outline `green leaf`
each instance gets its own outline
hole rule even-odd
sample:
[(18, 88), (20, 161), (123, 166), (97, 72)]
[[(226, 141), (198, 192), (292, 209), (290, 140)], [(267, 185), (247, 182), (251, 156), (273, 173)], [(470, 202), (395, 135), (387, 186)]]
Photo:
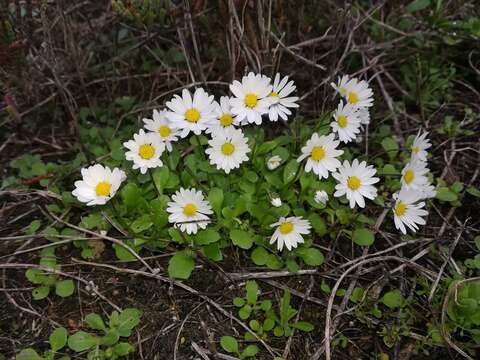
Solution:
[(466, 190), (466, 192), (475, 197), (480, 198), (480, 190), (474, 187), (468, 187)]
[(236, 339), (230, 336), (222, 336), (220, 340), (221, 347), (226, 351), (229, 353), (238, 353), (238, 343)]
[(255, 345), (251, 344), (253, 345), (249, 345), (242, 351), (241, 356), (241, 358), (253, 357), (254, 356), (259, 352), (259, 348)]
[(27, 270), (25, 274), (27, 279), (31, 282), (35, 284), (42, 284), (44, 281), (46, 277), (40, 269), (31, 268)]
[(25, 232), (27, 235), (31, 235), (35, 233), (40, 227), (41, 226), (41, 222), (39, 220), (35, 220), (30, 223)]
[(107, 333), (101, 338), (100, 339), (100, 344), (103, 345), (107, 346), (111, 346), (115, 345), (118, 341), (120, 337), (119, 331), (118, 331), (115, 329), (109, 329)]
[(437, 190), (436, 198), (442, 201), (448, 202), (452, 202), (458, 200), (458, 198), (457, 194), (446, 187), (439, 187)]
[(374, 242), (374, 234), (370, 230), (363, 228), (358, 228), (353, 232), (352, 239), (357, 245), (364, 246), (369, 246), (373, 244)]
[(173, 278), (184, 279), (188, 279), (195, 266), (195, 262), (192, 256), (184, 251), (180, 251), (175, 254), (169, 261), (168, 270), (169, 276)]
[(202, 249), (204, 253), (210, 260), (217, 261), (221, 261), (223, 258), (223, 256), (218, 243), (213, 243), (202, 247)]
[(318, 214), (314, 213), (307, 217), (315, 231), (319, 236), (323, 236), (327, 234), (327, 228), (325, 222)]
[(246, 231), (235, 229), (230, 231), (230, 237), (232, 240), (233, 244), (243, 249), (250, 249), (253, 243), (254, 234), (251, 233)]
[(120, 336), (127, 337), (131, 336), (131, 330), (137, 326), (140, 322), (140, 319), (143, 313), (139, 309), (133, 308), (127, 308), (122, 311), (119, 315), (118, 320), (118, 324), (117, 328)]
[(30, 348), (22, 350), (19, 354), (17, 354), (15, 359), (18, 360), (44, 360), (43, 358), (38, 355), (38, 353), (33, 349)]
[(350, 300), (355, 303), (359, 303), (362, 299), (364, 295), (364, 290), (361, 288), (358, 287), (354, 288), (351, 295)]
[(220, 216), (221, 214), (224, 197), (223, 190), (219, 188), (212, 188), (209, 193), (208, 196), (208, 200), (213, 209), (217, 216)]
[(140, 204), (142, 199), (142, 195), (141, 191), (137, 185), (133, 183), (128, 183), (122, 188), (121, 192), (121, 196), (125, 205), (130, 208), (136, 208)]
[(73, 294), (75, 286), (74, 285), (73, 281), (69, 279), (70, 280), (58, 281), (55, 285), (55, 290), (57, 295), (61, 297), (67, 297)]
[(419, 11), (424, 9), (430, 6), (431, 0), (415, 0), (409, 4), (406, 8), (406, 11), (411, 13)]
[(106, 327), (103, 320), (100, 315), (94, 313), (90, 313), (85, 317), (85, 321), (90, 328), (96, 330), (104, 330), (107, 328)]
[(252, 251), (251, 256), (251, 258), (253, 262), (257, 265), (262, 266), (266, 264), (268, 260), (269, 254), (265, 248), (261, 247), (257, 247)]
[(36, 288), (32, 291), (32, 295), (34, 299), (35, 300), (39, 300), (43, 299), (47, 297), (50, 291), (50, 287), (48, 286), (41, 286)]
[(63, 327), (59, 327), (61, 328), (56, 328), (51, 334), (49, 338), (49, 340), (50, 346), (53, 352), (56, 352), (61, 349), (66, 345), (67, 341), (68, 334), (67, 330)]
[(389, 158), (393, 159), (397, 154), (399, 149), (399, 145), (397, 143), (394, 139), (390, 137), (386, 137), (381, 141), (382, 146), (387, 154)]
[(324, 261), (324, 257), (322, 253), (318, 249), (314, 248), (301, 248), (297, 250), (297, 253), (307, 265), (312, 266), (320, 266)]
[(155, 187), (160, 191), (158, 192), (162, 193), (169, 180), (170, 172), (167, 166), (163, 166), (161, 167), (156, 169), (152, 171), (152, 177), (155, 184)]
[(313, 330), (314, 329), (314, 325), (308, 322), (304, 321), (298, 321), (294, 323), (293, 322), (292, 327), (293, 327), (304, 332), (309, 332)]
[(240, 297), (235, 297), (233, 300), (233, 304), (237, 307), (241, 307), (245, 305), (245, 299), (244, 299)]
[(133, 221), (130, 226), (134, 233), (138, 234), (147, 230), (153, 225), (153, 222), (150, 215), (148, 214), (143, 214), (143, 215)]
[(257, 332), (260, 328), (260, 323), (256, 320), (254, 319), (249, 322), (249, 324), (250, 328), (254, 331)]
[(287, 164), (284, 169), (283, 176), (283, 182), (285, 185), (289, 183), (294, 180), (297, 174), (299, 168), (299, 164), (296, 159), (291, 159)]
[(269, 254), (265, 265), (270, 269), (275, 270), (282, 268), (283, 264), (283, 263), (279, 257), (273, 254)]
[(72, 350), (76, 352), (81, 352), (89, 349), (97, 345), (98, 339), (94, 335), (87, 333), (83, 331), (79, 331), (74, 334), (68, 338), (68, 347)]
[(396, 289), (388, 292), (384, 294), (384, 295), (380, 300), (381, 302), (391, 309), (397, 308), (401, 306), (402, 306), (404, 300), (403, 296), (400, 291)]
[(252, 307), (249, 305), (244, 305), (239, 311), (239, 317), (243, 320), (245, 320), (249, 318), (252, 311)]
[(194, 236), (195, 242), (198, 245), (206, 245), (217, 242), (220, 238), (220, 234), (216, 231), (209, 229), (205, 230), (203, 230), (199, 232)]
[(271, 318), (266, 318), (264, 322), (262, 328), (263, 326), (263, 330), (267, 332), (272, 330), (274, 328), (275, 324), (275, 320)]
[(257, 302), (258, 285), (255, 280), (250, 280), (248, 281), (247, 281), (245, 286), (247, 303), (251, 305), (253, 305)]
[(113, 347), (113, 352), (118, 356), (125, 356), (134, 351), (134, 347), (128, 343), (126, 342), (120, 342)]

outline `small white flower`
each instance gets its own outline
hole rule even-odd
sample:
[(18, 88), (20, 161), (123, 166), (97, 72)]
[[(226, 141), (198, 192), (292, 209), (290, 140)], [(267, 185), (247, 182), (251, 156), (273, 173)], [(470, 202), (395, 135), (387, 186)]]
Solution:
[(282, 202), (280, 198), (276, 197), (278, 198), (275, 198), (271, 199), (271, 203), (274, 207), (278, 207), (282, 206)]
[(373, 106), (373, 92), (369, 85), (366, 81), (362, 80), (359, 81), (357, 78), (354, 78), (346, 84), (345, 83), (346, 93), (344, 96), (347, 102), (352, 105), (358, 107), (369, 107)]
[(346, 96), (347, 92), (347, 88), (349, 84), (350, 83), (351, 83), (353, 79), (351, 79), (350, 80), (349, 75), (342, 75), (344, 76), (338, 78), (338, 82), (336, 85), (333, 81), (331, 84), (331, 85), (342, 97)]
[(300, 106), (296, 102), (299, 98), (295, 96), (289, 97), (289, 96), (296, 88), (293, 81), (288, 82), (288, 76), (286, 76), (280, 81), (280, 75), (281, 74), (277, 73), (274, 79), (273, 87), (272, 91), (269, 95), (268, 98), (271, 104), (269, 108), (268, 113), (270, 121), (276, 122), (278, 119), (278, 117), (286, 121), (292, 113), (288, 108), (295, 108)]
[(417, 159), (422, 161), (426, 161), (428, 153), (427, 153), (426, 149), (430, 148), (431, 144), (427, 138), (428, 132), (424, 132), (422, 135), (420, 130), (414, 140), (411, 149), (411, 158), (413, 159)]
[(338, 168), (337, 173), (333, 173), (332, 176), (336, 179), (338, 183), (335, 188), (337, 192), (333, 193), (336, 198), (345, 195), (349, 201), (350, 208), (354, 208), (357, 203), (361, 208), (365, 207), (365, 202), (364, 197), (373, 200), (377, 195), (377, 189), (372, 185), (379, 181), (379, 178), (375, 177), (376, 169), (371, 165), (367, 165), (366, 161), (359, 163), (358, 159), (354, 159), (351, 165), (347, 160), (344, 161), (342, 166)]
[(158, 134), (163, 142), (165, 142), (166, 148), (170, 153), (172, 151), (172, 147), (171, 143), (177, 141), (180, 134), (179, 130), (172, 127), (170, 122), (167, 117), (167, 110), (158, 111), (153, 109), (153, 119), (144, 118), (143, 120), (145, 129)]
[(393, 210), (395, 227), (400, 230), (404, 234), (406, 234), (406, 226), (414, 232), (418, 229), (418, 225), (425, 225), (425, 221), (423, 217), (427, 216), (428, 212), (422, 208), (425, 206), (425, 202), (417, 202), (421, 199), (421, 195), (417, 190), (402, 188), (399, 193), (395, 193), (393, 197), (396, 201)]
[(229, 128), (227, 129), (218, 129), (215, 134), (212, 134), (212, 139), (207, 142), (211, 146), (204, 152), (209, 155), (210, 162), (212, 165), (216, 165), (217, 169), (222, 169), (228, 174), (231, 170), (239, 167), (241, 163), (248, 160), (248, 156), (247, 154), (250, 150), (247, 142), (248, 140), (240, 129)]
[(274, 170), (281, 164), (282, 160), (280, 156), (278, 155), (274, 155), (267, 160), (266, 164), (268, 169), (270, 170)]
[(275, 231), (270, 240), (270, 244), (277, 242), (277, 250), (282, 251), (284, 244), (289, 251), (293, 248), (297, 248), (298, 244), (305, 242), (302, 236), (303, 233), (305, 235), (310, 233), (311, 226), (309, 221), (304, 219), (301, 217), (280, 217), (279, 221), (270, 225), (272, 227), (276, 227)]
[(317, 204), (324, 205), (328, 202), (329, 198), (327, 193), (326, 192), (322, 190), (318, 190), (315, 194), (314, 199)]
[(166, 106), (171, 110), (167, 114), (168, 119), (171, 121), (172, 126), (181, 130), (181, 137), (185, 138), (191, 130), (195, 135), (199, 135), (202, 131), (206, 130), (208, 122), (216, 117), (215, 108), (214, 96), (205, 92), (203, 88), (197, 88), (192, 96), (188, 89), (183, 89), (182, 93), (182, 97), (175, 95), (171, 101), (166, 102)]
[(150, 132), (151, 133), (145, 133), (143, 129), (140, 129), (138, 134), (134, 134), (134, 139), (128, 141), (122, 144), (129, 150), (125, 154), (126, 159), (133, 162), (133, 169), (140, 169), (141, 174), (145, 174), (149, 168), (154, 168), (163, 166), (163, 163), (160, 158), (165, 149), (165, 145), (158, 134)]
[(234, 126), (239, 124), (231, 110), (230, 99), (228, 96), (222, 96), (220, 99), (220, 103), (216, 103), (215, 110), (215, 118), (208, 121), (207, 126), (206, 133), (210, 134), (211, 133), (215, 134), (218, 129), (236, 128)]
[(333, 131), (338, 133), (339, 138), (341, 142), (347, 143), (355, 139), (360, 132), (360, 126), (361, 124), (358, 112), (356, 107), (350, 104), (345, 104), (341, 100), (334, 114), (334, 120), (330, 125)]
[(428, 170), (426, 162), (414, 159), (409, 162), (402, 170), (401, 175), (402, 175), (401, 180), (402, 186), (408, 189), (420, 190), (430, 183), (427, 176)]
[(100, 164), (94, 164), (96, 165), (81, 169), (82, 179), (75, 182), (75, 189), (71, 192), (79, 201), (85, 203), (89, 206), (96, 205), (103, 205), (111, 199), (115, 195), (121, 184), (126, 178), (125, 172), (115, 167), (113, 171), (108, 167), (104, 167)]
[(369, 108), (367, 107), (360, 107), (356, 109), (357, 114), (361, 124), (364, 125), (368, 125), (370, 122), (370, 117)]
[(343, 150), (338, 150), (336, 149), (339, 144), (339, 140), (334, 140), (334, 134), (330, 134), (325, 136), (319, 136), (315, 132), (306, 144), (307, 145), (301, 148), (302, 153), (297, 160), (299, 163), (307, 157), (307, 161), (305, 167), (305, 171), (308, 172), (312, 171), (321, 178), (328, 178), (330, 172), (335, 171), (341, 164), (337, 157), (343, 154)]
[(237, 120), (241, 122), (245, 121), (259, 125), (262, 123), (262, 115), (268, 112), (268, 110), (270, 103), (268, 96), (272, 91), (271, 79), (263, 75), (250, 72), (248, 75), (243, 77), (241, 83), (236, 80), (230, 85), (230, 89), (234, 96), (229, 100), (232, 107), (232, 113), (237, 116)]
[(172, 223), (182, 231), (188, 234), (196, 234), (199, 228), (201, 229), (205, 229), (210, 221), (209, 215), (213, 213), (212, 209), (208, 201), (206, 201), (202, 192), (195, 189), (189, 189), (179, 188), (181, 189), (172, 195), (172, 202), (167, 202), (167, 212), (170, 214), (168, 220), (171, 224)]

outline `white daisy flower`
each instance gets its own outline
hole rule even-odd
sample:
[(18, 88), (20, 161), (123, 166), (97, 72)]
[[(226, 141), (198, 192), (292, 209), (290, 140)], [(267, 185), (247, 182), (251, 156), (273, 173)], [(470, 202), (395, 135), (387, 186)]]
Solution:
[(211, 133), (215, 134), (218, 129), (225, 129), (230, 128), (235, 129), (234, 125), (240, 125), (231, 111), (230, 98), (227, 96), (222, 96), (220, 99), (220, 103), (215, 102), (215, 118), (210, 120), (206, 123), (207, 125), (206, 133), (210, 134)]
[(271, 79), (263, 75), (250, 72), (248, 75), (243, 77), (241, 83), (236, 80), (230, 85), (230, 90), (235, 96), (229, 100), (232, 107), (232, 113), (237, 116), (237, 120), (241, 122), (245, 121), (259, 125), (262, 123), (262, 114), (267, 113), (270, 103), (268, 96), (272, 91)]
[(339, 138), (341, 142), (347, 143), (355, 139), (360, 132), (360, 126), (361, 124), (358, 112), (356, 111), (356, 107), (350, 104), (345, 104), (341, 100), (334, 114), (334, 120), (330, 125), (333, 131), (338, 133)]
[(328, 202), (329, 198), (327, 193), (326, 192), (322, 190), (319, 190), (315, 192), (314, 200), (317, 204), (324, 205)]
[(163, 163), (160, 158), (165, 149), (165, 145), (158, 134), (150, 132), (151, 133), (145, 133), (143, 129), (140, 129), (138, 134), (134, 134), (134, 139), (123, 143), (124, 147), (130, 150), (125, 153), (126, 160), (133, 161), (133, 169), (139, 169), (142, 174), (146, 173), (147, 169), (151, 168), (155, 168), (163, 166)]
[(240, 129), (229, 128), (227, 129), (218, 129), (215, 134), (212, 134), (212, 139), (207, 142), (211, 146), (204, 152), (209, 155), (211, 165), (216, 165), (217, 169), (222, 169), (228, 174), (231, 170), (239, 167), (241, 163), (248, 160), (247, 153), (251, 151), (248, 146), (248, 140)]
[(373, 91), (365, 80), (359, 80), (356, 78), (355, 77), (345, 85), (346, 90), (346, 94), (344, 96), (347, 102), (352, 105), (358, 107), (369, 107), (373, 106)]
[(347, 92), (347, 88), (350, 82), (354, 79), (350, 79), (349, 75), (343, 75), (342, 77), (338, 77), (338, 82), (336, 85), (333, 81), (331, 84), (331, 85), (342, 97), (346, 96)]
[(268, 169), (271, 170), (271, 171), (276, 169), (281, 164), (282, 160), (282, 158), (278, 155), (274, 155), (267, 160), (266, 164)]
[(368, 107), (361, 107), (356, 109), (357, 114), (361, 124), (364, 125), (368, 125), (370, 122), (370, 115)]
[(429, 184), (429, 181), (427, 176), (428, 170), (426, 162), (414, 159), (409, 162), (402, 170), (401, 175), (402, 175), (401, 180), (402, 186), (408, 189), (420, 190)]
[(180, 134), (179, 130), (172, 127), (170, 122), (167, 117), (167, 110), (158, 111), (153, 109), (153, 119), (144, 118), (143, 120), (145, 129), (158, 134), (163, 142), (165, 143), (167, 151), (172, 152), (172, 144), (170, 143), (177, 141)]
[(404, 234), (406, 234), (406, 226), (414, 232), (418, 229), (418, 225), (425, 225), (425, 221), (423, 217), (427, 216), (428, 212), (422, 208), (425, 206), (425, 202), (417, 202), (421, 199), (421, 195), (417, 190), (402, 188), (399, 193), (395, 193), (393, 197), (396, 201), (393, 210), (395, 227), (400, 230)]
[(126, 178), (125, 172), (117, 168), (112, 170), (108, 167), (104, 167), (100, 164), (95, 164), (95, 165), (81, 169), (82, 179), (75, 182), (75, 189), (71, 192), (79, 201), (85, 203), (89, 206), (96, 205), (103, 205), (111, 199), (115, 195), (121, 184)]
[(328, 178), (330, 172), (335, 171), (341, 164), (337, 157), (343, 154), (343, 150), (338, 150), (336, 149), (339, 144), (339, 140), (334, 140), (334, 134), (330, 134), (325, 136), (320, 136), (315, 132), (306, 144), (307, 145), (301, 148), (302, 153), (296, 161), (300, 162), (306, 158), (308, 158), (305, 166), (305, 171), (308, 172), (312, 171), (321, 178)]
[(175, 95), (171, 101), (166, 102), (166, 106), (171, 110), (167, 114), (168, 119), (171, 121), (172, 126), (181, 130), (181, 137), (185, 138), (191, 130), (195, 135), (199, 135), (202, 131), (206, 130), (208, 122), (216, 117), (215, 108), (214, 96), (207, 94), (203, 88), (197, 88), (192, 96), (188, 89), (183, 89), (182, 93), (182, 97)]
[(278, 117), (286, 121), (292, 113), (288, 108), (295, 108), (300, 106), (296, 102), (299, 98), (296, 96), (288, 97), (296, 88), (293, 81), (288, 82), (288, 76), (286, 76), (280, 81), (280, 75), (281, 74), (277, 73), (274, 79), (273, 87), (272, 91), (269, 95), (268, 98), (271, 104), (269, 108), (268, 113), (270, 121), (276, 122), (278, 119)]
[(346, 160), (344, 161), (342, 166), (338, 168), (337, 173), (333, 173), (332, 176), (336, 179), (338, 183), (335, 187), (336, 191), (333, 196), (337, 197), (346, 196), (350, 203), (350, 207), (354, 208), (357, 203), (361, 208), (365, 207), (365, 202), (364, 197), (373, 200), (377, 195), (377, 189), (372, 185), (379, 181), (379, 178), (375, 177), (376, 169), (371, 165), (367, 165), (365, 161), (360, 162), (355, 158), (351, 164)]
[(297, 247), (297, 245), (304, 242), (302, 235), (303, 233), (305, 235), (310, 233), (311, 226), (309, 221), (304, 219), (301, 217), (280, 217), (279, 221), (270, 225), (272, 227), (276, 227), (275, 231), (270, 240), (270, 244), (277, 242), (277, 250), (282, 251), (284, 244), (288, 250), (290, 250)]
[(172, 223), (182, 231), (188, 234), (196, 234), (199, 228), (201, 229), (205, 229), (210, 221), (209, 215), (213, 213), (212, 209), (208, 201), (204, 197), (203, 193), (193, 188), (189, 189), (179, 188), (181, 189), (172, 195), (172, 202), (167, 202), (167, 212), (170, 214), (168, 220), (171, 224)]
[(430, 143), (429, 139), (426, 138), (429, 132), (425, 132), (421, 134), (421, 131), (419, 131), (414, 140), (411, 149), (411, 158), (413, 159), (417, 159), (422, 161), (426, 161), (427, 159), (428, 152), (425, 150), (431, 147), (431, 143)]
[(276, 197), (278, 198), (275, 198), (271, 199), (271, 203), (274, 207), (278, 207), (282, 206), (282, 202), (280, 198)]

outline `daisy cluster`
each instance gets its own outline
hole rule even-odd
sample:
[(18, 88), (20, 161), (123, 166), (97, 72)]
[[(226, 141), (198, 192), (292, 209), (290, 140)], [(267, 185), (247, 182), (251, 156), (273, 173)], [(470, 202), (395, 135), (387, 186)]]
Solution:
[[(277, 73), (273, 80), (264, 75), (250, 72), (239, 81), (235, 80), (230, 86), (232, 97), (222, 96), (218, 101), (201, 87), (192, 92), (186, 89), (165, 103), (165, 109), (153, 111), (152, 118), (143, 119), (144, 127), (123, 144), (126, 150), (125, 159), (132, 162), (132, 168), (143, 174), (150, 170), (163, 166), (162, 155), (172, 151), (174, 143), (191, 135), (205, 134), (209, 136), (208, 145), (204, 152), (212, 166), (228, 174), (249, 160), (250, 147), (241, 127), (249, 125), (261, 125), (265, 118), (272, 122), (287, 121), (293, 109), (298, 107), (298, 97), (291, 94), (297, 89), (293, 81)], [(326, 179), (331, 175), (337, 182), (333, 197), (346, 197), (350, 208), (365, 207), (365, 199), (374, 200), (378, 193), (374, 185), (379, 181), (375, 167), (357, 159), (340, 161), (339, 157), (345, 152), (338, 148), (340, 144), (354, 141), (370, 120), (369, 107), (373, 106), (373, 92), (366, 81), (344, 75), (334, 86), (341, 98), (330, 125), (332, 132), (326, 135), (314, 133), (301, 149), (301, 155), (296, 159), (299, 163), (305, 161), (305, 172), (313, 172), (319, 180)], [(421, 199), (432, 196), (434, 192), (426, 177), (426, 150), (430, 145), (425, 135), (418, 134), (412, 149), (412, 159), (402, 173), (402, 189), (395, 197), (395, 224), (405, 234), (405, 223), (412, 231), (417, 229), (416, 224), (422, 224), (426, 211), (421, 208), (426, 204)], [(194, 234), (208, 226), (213, 210), (203, 192), (193, 188), (189, 189), (180, 188), (171, 198), (167, 205), (168, 219), (179, 230), (188, 234)], [(117, 168), (113, 169), (97, 164), (81, 170), (83, 179), (75, 183), (76, 188), (72, 193), (80, 201), (90, 205), (103, 205), (113, 197), (126, 177), (125, 172)], [(282, 217), (270, 226), (275, 229), (269, 243), (276, 243), (278, 250), (295, 248), (304, 241), (302, 236), (310, 233), (311, 223), (300, 216)], [(267, 159), (265, 166), (269, 170), (274, 170), (286, 160), (276, 155)], [(316, 191), (314, 201), (325, 206), (329, 195), (324, 191)], [(271, 202), (274, 207), (283, 206), (280, 197), (272, 197)]]

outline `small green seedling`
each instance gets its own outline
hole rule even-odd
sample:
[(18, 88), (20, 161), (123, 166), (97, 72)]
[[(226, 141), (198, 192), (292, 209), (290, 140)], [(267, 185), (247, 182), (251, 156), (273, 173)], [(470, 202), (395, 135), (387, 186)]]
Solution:
[(260, 310), (265, 312), (271, 309), (272, 305), (271, 300), (264, 300), (258, 303), (258, 284), (253, 280), (247, 281), (245, 286), (246, 292), (245, 298), (237, 297), (233, 299), (233, 304), (239, 308), (239, 317), (243, 320), (247, 320), (254, 313)]
[(67, 331), (63, 326), (54, 330), (50, 336), (49, 341), (50, 349), (44, 352), (41, 357), (34, 349), (30, 348), (24, 349), (20, 353), (16, 355), (15, 359), (18, 360), (70, 360), (70, 357), (66, 355), (60, 357), (56, 357), (58, 351), (64, 348), (67, 342), (68, 335)]
[[(33, 299), (40, 300), (47, 297), (52, 289), (55, 289), (56, 294), (61, 297), (67, 297), (72, 295), (75, 287), (74, 283), (71, 279), (65, 280), (60, 280), (58, 275), (53, 273), (49, 273), (36, 268), (32, 268), (27, 270), (25, 275), (29, 281), (39, 286), (36, 287), (32, 292)], [(61, 267), (57, 264), (55, 254), (55, 247), (49, 247), (42, 249), (41, 254), (40, 265), (46, 268), (59, 271)]]
[(243, 359), (255, 356), (259, 351), (258, 347), (255, 345), (247, 345), (241, 352), (238, 342), (234, 337), (228, 336), (222, 336), (220, 342), (223, 349), (229, 353), (233, 353), (234, 354), (241, 359)]
[(84, 331), (79, 331), (68, 338), (68, 347), (75, 352), (80, 352), (89, 351), (87, 356), (88, 360), (118, 359), (134, 351), (134, 347), (127, 342), (119, 342), (121, 337), (127, 338), (131, 336), (132, 330), (139, 324), (142, 313), (140, 310), (133, 308), (127, 308), (121, 312), (113, 311), (109, 318), (107, 326), (99, 314), (92, 313), (86, 316), (85, 321), (90, 329), (99, 331), (103, 335), (88, 333)]

